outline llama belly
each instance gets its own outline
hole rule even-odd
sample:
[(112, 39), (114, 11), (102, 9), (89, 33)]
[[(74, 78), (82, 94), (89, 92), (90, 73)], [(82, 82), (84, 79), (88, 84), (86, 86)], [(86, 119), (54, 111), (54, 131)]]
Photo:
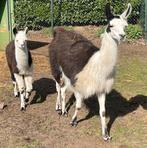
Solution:
[(82, 79), (77, 80), (75, 86), (75, 90), (81, 93), (84, 98), (87, 98), (93, 95), (98, 94), (104, 93), (102, 92), (109, 93), (111, 91), (113, 84), (114, 80), (113, 78), (111, 79), (105, 80), (103, 79), (102, 81), (102, 78), (98, 80), (99, 79), (91, 79), (87, 78), (87, 79), (82, 78)]
[(25, 65), (17, 64), (17, 67), (19, 71), (20, 76), (21, 75), (31, 75), (33, 70), (32, 64), (30, 67), (27, 65)]
[(85, 98), (87, 98), (93, 95), (103, 93), (103, 92), (108, 93), (111, 91), (114, 79), (115, 73), (115, 68), (111, 69), (100, 68), (96, 70), (96, 67), (95, 69), (85, 68), (86, 69), (80, 72), (80, 73), (76, 75), (77, 80), (75, 84), (75, 89), (81, 93)]
[(82, 77), (80, 78), (79, 76), (79, 80), (78, 78), (75, 85), (75, 89), (79, 92), (81, 93), (84, 98), (87, 98), (97, 93), (103, 92), (105, 87), (105, 86), (104, 82), (94, 79), (92, 79), (89, 77), (86, 78)]

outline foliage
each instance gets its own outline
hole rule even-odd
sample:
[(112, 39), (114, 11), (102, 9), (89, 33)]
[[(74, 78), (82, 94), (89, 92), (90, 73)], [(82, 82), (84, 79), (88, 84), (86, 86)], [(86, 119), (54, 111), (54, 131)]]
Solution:
[(43, 34), (49, 36), (47, 37), (52, 37), (52, 28), (50, 27), (44, 27), (42, 30), (42, 32)]
[(142, 37), (143, 35), (143, 31), (140, 25), (134, 25), (130, 24), (127, 28), (126, 31), (127, 35), (127, 39), (138, 39)]
[(50, 15), (49, 11), (50, 9), (50, 5), (48, 1), (49, 0), (42, 0), (44, 1), (38, 0), (15, 0), (15, 10), (14, 8), (15, 21), (19, 28), (26, 26), (31, 27), (33, 29), (39, 29), (43, 26), (49, 25), (48, 24), (49, 21), (50, 23)]
[[(138, 39), (142, 37), (143, 37), (143, 30), (140, 25), (136, 24), (136, 25), (129, 24), (125, 31), (126, 33), (127, 39), (131, 40), (134, 39)], [(101, 26), (97, 29), (96, 34), (97, 35), (95, 36), (100, 37), (102, 33), (104, 33), (106, 26)]]
[(100, 26), (96, 32), (96, 36), (99, 37), (103, 34), (105, 30), (105, 26), (101, 26), (101, 28)]
[[(104, 0), (54, 0), (54, 25), (63, 25), (68, 24), (72, 25), (87, 24), (104, 24), (106, 23), (106, 19), (104, 11), (105, 4), (108, 2)], [(46, 27), (50, 26), (51, 13), (50, 12), (50, 1), (48, 0), (15, 0), (15, 19), (16, 25), (17, 23), (19, 27), (29, 26), (33, 29), (39, 29), (45, 26)], [(133, 5), (133, 10), (132, 14), (130, 18), (131, 23), (137, 23), (139, 18), (140, 12), (141, 0), (115, 0), (115, 3), (113, 0), (109, 0), (116, 14), (120, 14), (127, 6), (128, 1), (129, 2)]]
[[(45, 27), (42, 29), (42, 33), (50, 37), (52, 37), (52, 28), (50, 27)], [(67, 30), (73, 30), (73, 27), (71, 26), (61, 26)]]

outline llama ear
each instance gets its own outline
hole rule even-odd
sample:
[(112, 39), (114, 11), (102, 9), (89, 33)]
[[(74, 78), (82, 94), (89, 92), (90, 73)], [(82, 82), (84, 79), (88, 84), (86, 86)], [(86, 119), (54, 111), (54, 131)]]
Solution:
[(14, 26), (13, 31), (14, 36), (16, 36), (17, 32), (18, 32), (16, 26), (15, 28)]
[(128, 8), (120, 15), (122, 18), (126, 20), (131, 13), (132, 9), (132, 7), (130, 3), (128, 3)]
[(28, 27), (26, 27), (24, 31), (26, 35), (28, 32)]
[(110, 3), (107, 3), (105, 7), (105, 11), (107, 19), (108, 20), (110, 20), (114, 18), (114, 16), (111, 12)]

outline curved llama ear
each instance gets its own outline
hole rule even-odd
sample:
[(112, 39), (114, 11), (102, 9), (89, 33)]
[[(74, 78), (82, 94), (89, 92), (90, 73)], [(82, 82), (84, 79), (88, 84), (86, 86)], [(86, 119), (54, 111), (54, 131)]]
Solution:
[(26, 27), (24, 31), (26, 35), (28, 32), (28, 27)]
[(15, 37), (17, 33), (18, 32), (16, 26), (13, 28), (13, 33)]
[(110, 3), (107, 3), (105, 7), (105, 11), (107, 19), (108, 20), (110, 20), (114, 18), (114, 16), (111, 12)]
[(128, 3), (128, 8), (120, 15), (122, 18), (126, 20), (131, 13), (132, 9), (132, 7), (130, 3)]

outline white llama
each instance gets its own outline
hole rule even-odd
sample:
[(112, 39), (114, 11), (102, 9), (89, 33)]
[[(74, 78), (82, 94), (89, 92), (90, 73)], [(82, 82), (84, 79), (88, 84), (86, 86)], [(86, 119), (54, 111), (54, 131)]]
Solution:
[(32, 58), (30, 52), (27, 47), (27, 38), (26, 36), (28, 28), (27, 28), (23, 31), (17, 31), (16, 27), (15, 29), (14, 27), (13, 31), (15, 38), (15, 39), (8, 44), (6, 48), (6, 56), (8, 65), (10, 70), (11, 76), (14, 86), (14, 95), (15, 97), (19, 95), (20, 95), (21, 105), (21, 110), (25, 110), (26, 104), (27, 100), (28, 101), (30, 94), (32, 90), (32, 77), (33, 67)]
[(100, 108), (99, 113), (101, 118), (102, 130), (102, 135), (104, 140), (109, 140), (110, 138), (109, 133), (108, 135), (105, 113), (106, 115), (105, 107), (105, 103), (106, 95), (111, 91), (114, 79), (116, 65), (117, 59), (117, 48), (120, 41), (124, 39), (125, 35), (124, 28), (128, 26), (127, 19), (130, 14), (132, 9), (131, 4), (128, 4), (128, 8), (119, 16), (115, 16), (111, 13), (109, 3), (106, 6), (106, 13), (108, 24), (102, 38), (102, 44), (100, 50), (96, 47), (89, 41), (82, 36), (76, 33), (71, 31), (67, 31), (62, 28), (56, 28), (54, 31), (54, 38), (50, 45), (49, 50), (51, 69), (52, 67), (52, 73), (56, 81), (56, 87), (58, 95), (56, 105), (56, 110), (62, 110), (62, 114), (66, 114), (65, 103), (65, 94), (66, 90), (70, 90), (74, 93), (76, 100), (76, 109), (71, 121), (71, 125), (77, 125), (77, 114), (81, 107), (82, 100), (96, 94), (97, 96)]

